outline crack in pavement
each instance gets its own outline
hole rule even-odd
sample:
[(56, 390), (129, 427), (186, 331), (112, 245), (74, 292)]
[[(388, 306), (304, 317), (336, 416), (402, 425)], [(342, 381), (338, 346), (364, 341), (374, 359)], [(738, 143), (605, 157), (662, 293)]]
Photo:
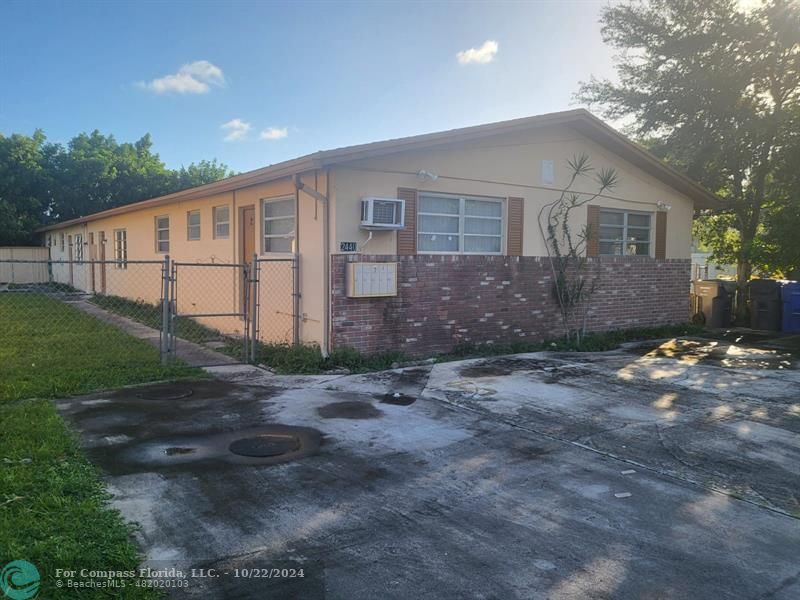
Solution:
[[(426, 395), (428, 388), (428, 378), (420, 393), (421, 397), (474, 413), (516, 429), (544, 437), (550, 440), (575, 447), (626, 464), (636, 466), (649, 472), (700, 488), (704, 490), (738, 500), (794, 520), (800, 520), (800, 516), (771, 505), (771, 503), (766, 504), (740, 496), (725, 489), (699, 481), (687, 476), (669, 472), (657, 467), (631, 459), (623, 457), (611, 452), (598, 449), (584, 443), (544, 432), (527, 425), (522, 425), (515, 421), (502, 415), (483, 408), (472, 407), (455, 401), (444, 395)], [(664, 419), (657, 420), (633, 425), (651, 425)], [(706, 410), (705, 406), (687, 410), (691, 412)], [(603, 372), (596, 368), (595, 372), (608, 375), (608, 371)], [(554, 358), (558, 362), (569, 362)], [(715, 396), (719, 395), (713, 392), (708, 392)], [(664, 385), (672, 385), (667, 382), (663, 382)], [(651, 381), (644, 378), (639, 378), (647, 381)]]

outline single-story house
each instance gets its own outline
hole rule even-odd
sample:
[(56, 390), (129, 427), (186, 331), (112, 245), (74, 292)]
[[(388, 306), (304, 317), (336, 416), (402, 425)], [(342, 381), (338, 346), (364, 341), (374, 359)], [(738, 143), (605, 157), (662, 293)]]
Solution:
[[(584, 110), (580, 109), (318, 152), (190, 189), (81, 217), (41, 229), (53, 259), (171, 259), (189, 262), (242, 263), (253, 257), (297, 257), (297, 303), (284, 311), (273, 311), (295, 320), (296, 341), (319, 344), (324, 351), (344, 345), (368, 352), (395, 348), (412, 355), (451, 350), (455, 345), (558, 337), (561, 332), (552, 293), (552, 277), (537, 219), (541, 207), (556, 198), (569, 181), (568, 159), (586, 153), (596, 169), (612, 167), (618, 172), (619, 184), (574, 214), (573, 229), (589, 224), (597, 234), (588, 243), (589, 267), (600, 282), (587, 317), (587, 328), (594, 331), (682, 322), (688, 319), (692, 219), (696, 209), (717, 206), (718, 198)], [(593, 193), (597, 187), (589, 178), (576, 184), (578, 192)], [(76, 281), (72, 273), (72, 284), (86, 289), (90, 283)], [(135, 288), (123, 295), (143, 297)]]

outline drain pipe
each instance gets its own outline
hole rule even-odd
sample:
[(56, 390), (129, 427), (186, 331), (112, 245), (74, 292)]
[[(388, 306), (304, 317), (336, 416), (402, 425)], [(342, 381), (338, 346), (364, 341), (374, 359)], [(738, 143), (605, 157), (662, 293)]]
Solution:
[[(329, 236), (329, 201), (328, 196), (321, 194), (318, 190), (306, 187), (299, 174), (295, 174), (294, 179), (294, 184), (298, 193), (302, 191), (316, 200), (322, 203), (323, 209), (323, 259), (324, 263), (323, 274), (324, 299), (323, 322), (323, 342), (321, 345), (321, 352), (324, 358), (329, 357), (330, 347), (329, 333), (330, 311), (330, 259)], [(326, 169), (326, 194), (330, 195), (330, 171)]]

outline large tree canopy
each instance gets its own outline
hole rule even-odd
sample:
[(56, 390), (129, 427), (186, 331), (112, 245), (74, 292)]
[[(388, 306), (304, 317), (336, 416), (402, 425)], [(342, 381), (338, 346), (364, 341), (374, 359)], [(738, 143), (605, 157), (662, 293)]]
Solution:
[(90, 134), (83, 133), (75, 137), (65, 146), (47, 142), (43, 132), (38, 130), (31, 136), (16, 134), (7, 137), (0, 135), (0, 245), (32, 243), (34, 239), (33, 231), (41, 225), (82, 216), (110, 208), (219, 180), (233, 174), (226, 166), (215, 161), (205, 161), (170, 171), (153, 151), (149, 133), (134, 143), (118, 143), (113, 136), (94, 131)]
[(619, 51), (616, 61), (618, 82), (593, 80), (582, 85), (578, 97), (591, 105), (598, 105), (607, 117), (631, 120), (633, 132), (656, 152), (726, 199), (726, 209), (708, 218), (698, 229), (718, 257), (736, 259), (740, 289), (751, 276), (753, 263), (766, 265), (768, 260), (789, 260), (778, 246), (796, 242), (796, 235), (779, 240), (780, 224), (767, 217), (767, 208), (797, 213), (800, 191), (787, 154), (797, 135), (797, 116), (800, 103), (800, 6), (793, 0), (767, 0), (761, 7), (746, 12), (736, 0), (653, 0), (612, 5), (604, 10), (602, 20), (604, 41)]

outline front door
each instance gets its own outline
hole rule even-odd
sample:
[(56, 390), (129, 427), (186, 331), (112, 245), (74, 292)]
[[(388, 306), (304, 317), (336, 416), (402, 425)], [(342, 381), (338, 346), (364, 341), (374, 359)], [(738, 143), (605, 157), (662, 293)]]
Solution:
[(241, 240), (240, 259), (242, 263), (250, 263), (255, 253), (255, 210), (253, 206), (249, 206), (241, 208)]
[[(256, 251), (255, 240), (255, 209), (253, 205), (240, 208), (240, 263), (252, 264), (253, 258)], [(245, 295), (246, 283), (244, 279), (244, 272), (242, 269), (240, 284), (240, 307), (244, 312), (245, 304)]]

